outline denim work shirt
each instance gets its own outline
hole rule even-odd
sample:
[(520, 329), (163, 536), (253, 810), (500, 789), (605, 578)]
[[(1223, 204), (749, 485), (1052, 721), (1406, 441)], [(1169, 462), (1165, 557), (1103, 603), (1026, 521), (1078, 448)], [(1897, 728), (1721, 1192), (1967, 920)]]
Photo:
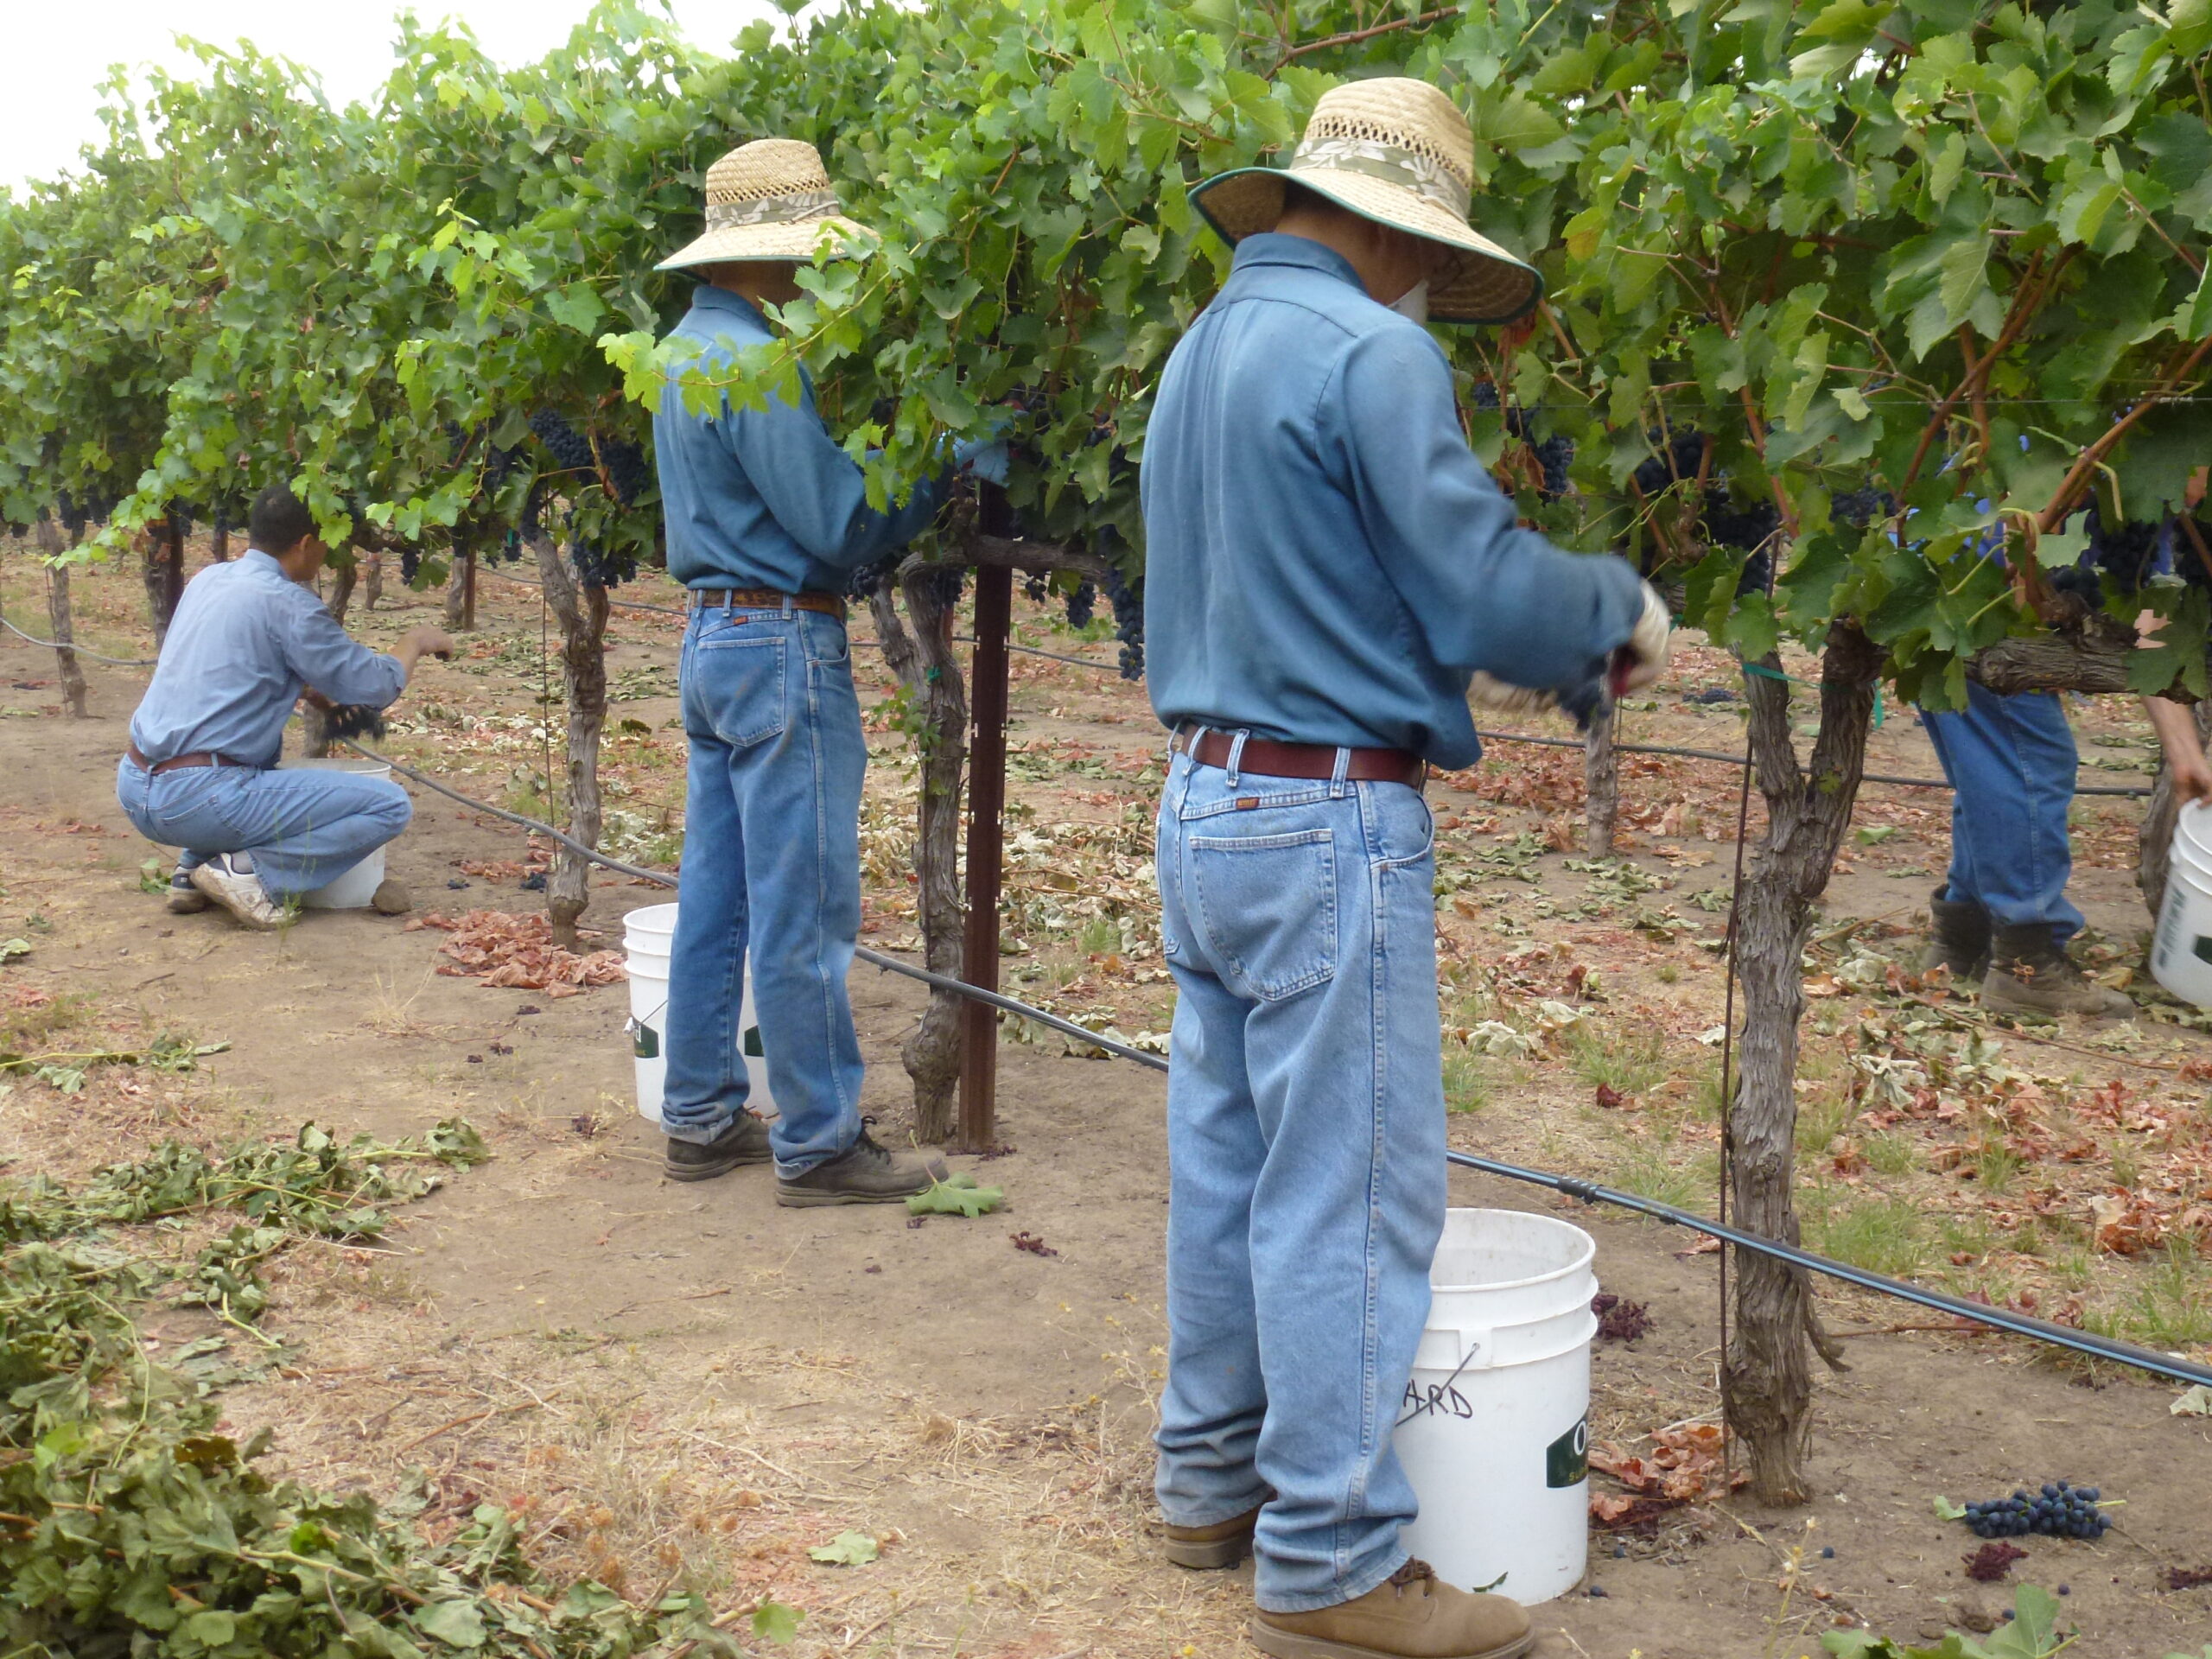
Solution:
[(1449, 363), (1425, 328), (1370, 298), (1349, 261), (1307, 238), (1266, 232), (1239, 245), (1228, 282), (1170, 355), (1151, 416), (1140, 480), (1147, 544), (1145, 606), (1148, 683), (1155, 711), (1172, 729), (1192, 722), (1289, 742), (1408, 750), (1445, 769), (1470, 766), (1481, 753), (1465, 696), (1474, 670), (1516, 685), (1569, 691), (1586, 689), (1630, 635), (1643, 603), (1637, 573), (1619, 557), (1569, 555), (1517, 524), (1516, 510), (1467, 446), (1457, 415)]
[(398, 698), (407, 679), (397, 658), (370, 650), (350, 638), (311, 590), (289, 578), (274, 556), (250, 549), (240, 559), (203, 569), (188, 583), (170, 625), (150, 683), (130, 723), (130, 741), (151, 764), (200, 752), (214, 752), (251, 766), (273, 766), (279, 757), (283, 727), (302, 688), (312, 688), (340, 703), (383, 708)]
[[(654, 417), (653, 429), (670, 575), (691, 589), (766, 588), (786, 594), (844, 590), (847, 575), (910, 540), (927, 525), (944, 496), (943, 478), (918, 484), (906, 505), (887, 514), (868, 505), (862, 468), (831, 437), (816, 408), (811, 378), (802, 371), (802, 397), (797, 405), (771, 399), (763, 409), (736, 409), (726, 395), (715, 414), (692, 414), (671, 375)], [(710, 370), (728, 364), (743, 348), (767, 344), (773, 338), (761, 313), (736, 294), (702, 283), (671, 336), (702, 344), (696, 365)]]

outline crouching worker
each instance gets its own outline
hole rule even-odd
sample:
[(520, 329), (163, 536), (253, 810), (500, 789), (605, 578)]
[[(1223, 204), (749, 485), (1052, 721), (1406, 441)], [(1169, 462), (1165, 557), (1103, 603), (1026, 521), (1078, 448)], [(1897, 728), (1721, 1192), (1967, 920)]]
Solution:
[(1527, 530), (1463, 438), (1447, 358), (1420, 322), (1510, 321), (1537, 302), (1536, 272), (1470, 229), (1470, 124), (1446, 95), (1418, 80), (1375, 78), (1325, 92), (1287, 172), (1249, 168), (1207, 181), (1192, 200), (1236, 251), (1229, 280), (1174, 349), (1160, 385), (1141, 468), (1151, 695), (1174, 751), (1159, 817), (1157, 861), (1166, 959), (1178, 987), (1168, 1088), (1167, 1376), (1156, 1444), (1167, 1558), (1188, 1567), (1223, 1567), (1256, 1553), (1255, 1647), (1279, 1657), (1509, 1659), (1532, 1643), (1528, 1615), (1510, 1599), (1445, 1585), (1400, 1540), (1418, 1504), (1391, 1444), (1430, 1300), (1428, 1274), (1446, 1203), (1431, 816), (1421, 793), (1426, 766), (1466, 767), (1479, 755), (1467, 700), (1472, 674), (1575, 697), (1609, 677), (1616, 692), (1656, 675), (1667, 652), (1667, 613), (1623, 560), (1561, 553)]
[[(349, 639), (310, 588), (327, 554), (310, 513), (287, 486), (273, 486), (258, 495), (251, 510), (251, 549), (239, 559), (205, 569), (186, 586), (147, 691), (132, 720), (130, 747), (118, 770), (118, 799), (135, 827), (152, 842), (184, 849), (171, 885), (170, 908), (183, 913), (215, 903), (250, 929), (276, 927), (289, 902), (331, 881), (403, 831), (412, 815), (407, 794), (391, 781), (322, 769), (276, 770), (284, 724), (303, 691), (339, 703), (384, 708), (398, 698), (422, 654), (450, 652), (453, 642), (436, 627), (416, 627), (382, 655)], [(385, 914), (409, 907), (404, 886), (387, 879), (372, 902)]]

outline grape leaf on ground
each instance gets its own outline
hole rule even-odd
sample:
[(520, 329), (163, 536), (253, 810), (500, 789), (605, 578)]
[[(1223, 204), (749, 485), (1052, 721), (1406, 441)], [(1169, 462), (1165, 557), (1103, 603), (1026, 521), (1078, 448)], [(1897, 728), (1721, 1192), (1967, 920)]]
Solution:
[(877, 1560), (880, 1554), (878, 1543), (873, 1537), (860, 1532), (848, 1531), (840, 1534), (828, 1544), (810, 1548), (808, 1553), (811, 1560), (826, 1565), (857, 1566), (868, 1564)]
[(980, 1186), (971, 1174), (961, 1171), (933, 1183), (928, 1190), (908, 1198), (906, 1203), (911, 1215), (958, 1215), (972, 1220), (997, 1209), (1003, 1201), (1003, 1190), (998, 1186)]

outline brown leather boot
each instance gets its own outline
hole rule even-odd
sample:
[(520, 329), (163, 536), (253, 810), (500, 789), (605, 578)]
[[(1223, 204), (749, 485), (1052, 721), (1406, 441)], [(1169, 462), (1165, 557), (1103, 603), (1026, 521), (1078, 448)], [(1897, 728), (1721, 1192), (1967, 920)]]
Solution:
[(1198, 1570), (1234, 1568), (1250, 1551), (1260, 1508), (1256, 1507), (1242, 1515), (1205, 1526), (1186, 1527), (1167, 1524), (1164, 1527), (1166, 1557), (1171, 1564)]
[(1389, 1580), (1361, 1597), (1320, 1610), (1296, 1613), (1258, 1612), (1249, 1630), (1254, 1645), (1274, 1659), (1513, 1659), (1527, 1652), (1534, 1639), (1528, 1614), (1518, 1604), (1503, 1596), (1464, 1592), (1440, 1581), (1427, 1563), (1410, 1559)]
[(1919, 967), (1923, 973), (1940, 964), (1948, 968), (1954, 983), (1964, 983), (1982, 979), (1989, 964), (1993, 923), (1987, 911), (1976, 901), (1947, 899), (1944, 888), (1938, 888), (1930, 899), (1931, 931), (1929, 944)]
[(2093, 1019), (2133, 1018), (2137, 1007), (2127, 995), (2089, 981), (2044, 924), (1997, 928), (1994, 932), (1989, 967), (1981, 988), (1982, 1007), (1997, 1011), (2079, 1015)]

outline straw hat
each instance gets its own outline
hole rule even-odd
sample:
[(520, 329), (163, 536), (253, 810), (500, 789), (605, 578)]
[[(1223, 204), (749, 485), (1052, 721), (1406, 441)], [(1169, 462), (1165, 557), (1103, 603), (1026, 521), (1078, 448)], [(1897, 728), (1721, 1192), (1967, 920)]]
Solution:
[(1322, 95), (1287, 169), (1251, 166), (1224, 173), (1194, 188), (1191, 197), (1214, 228), (1230, 243), (1274, 228), (1282, 212), (1285, 179), (1292, 179), (1360, 216), (1449, 247), (1463, 255), (1453, 271), (1432, 279), (1427, 299), (1431, 318), (1446, 322), (1506, 322), (1528, 313), (1542, 296), (1542, 279), (1534, 268), (1475, 232), (1468, 224), (1472, 179), (1472, 136), (1467, 118), (1445, 93), (1423, 80), (1379, 77), (1342, 84)]
[(706, 175), (705, 232), (657, 267), (661, 270), (677, 270), (729, 261), (811, 259), (823, 238), (873, 240), (873, 232), (840, 213), (840, 201), (813, 144), (802, 141), (772, 138), (751, 142), (722, 156)]

